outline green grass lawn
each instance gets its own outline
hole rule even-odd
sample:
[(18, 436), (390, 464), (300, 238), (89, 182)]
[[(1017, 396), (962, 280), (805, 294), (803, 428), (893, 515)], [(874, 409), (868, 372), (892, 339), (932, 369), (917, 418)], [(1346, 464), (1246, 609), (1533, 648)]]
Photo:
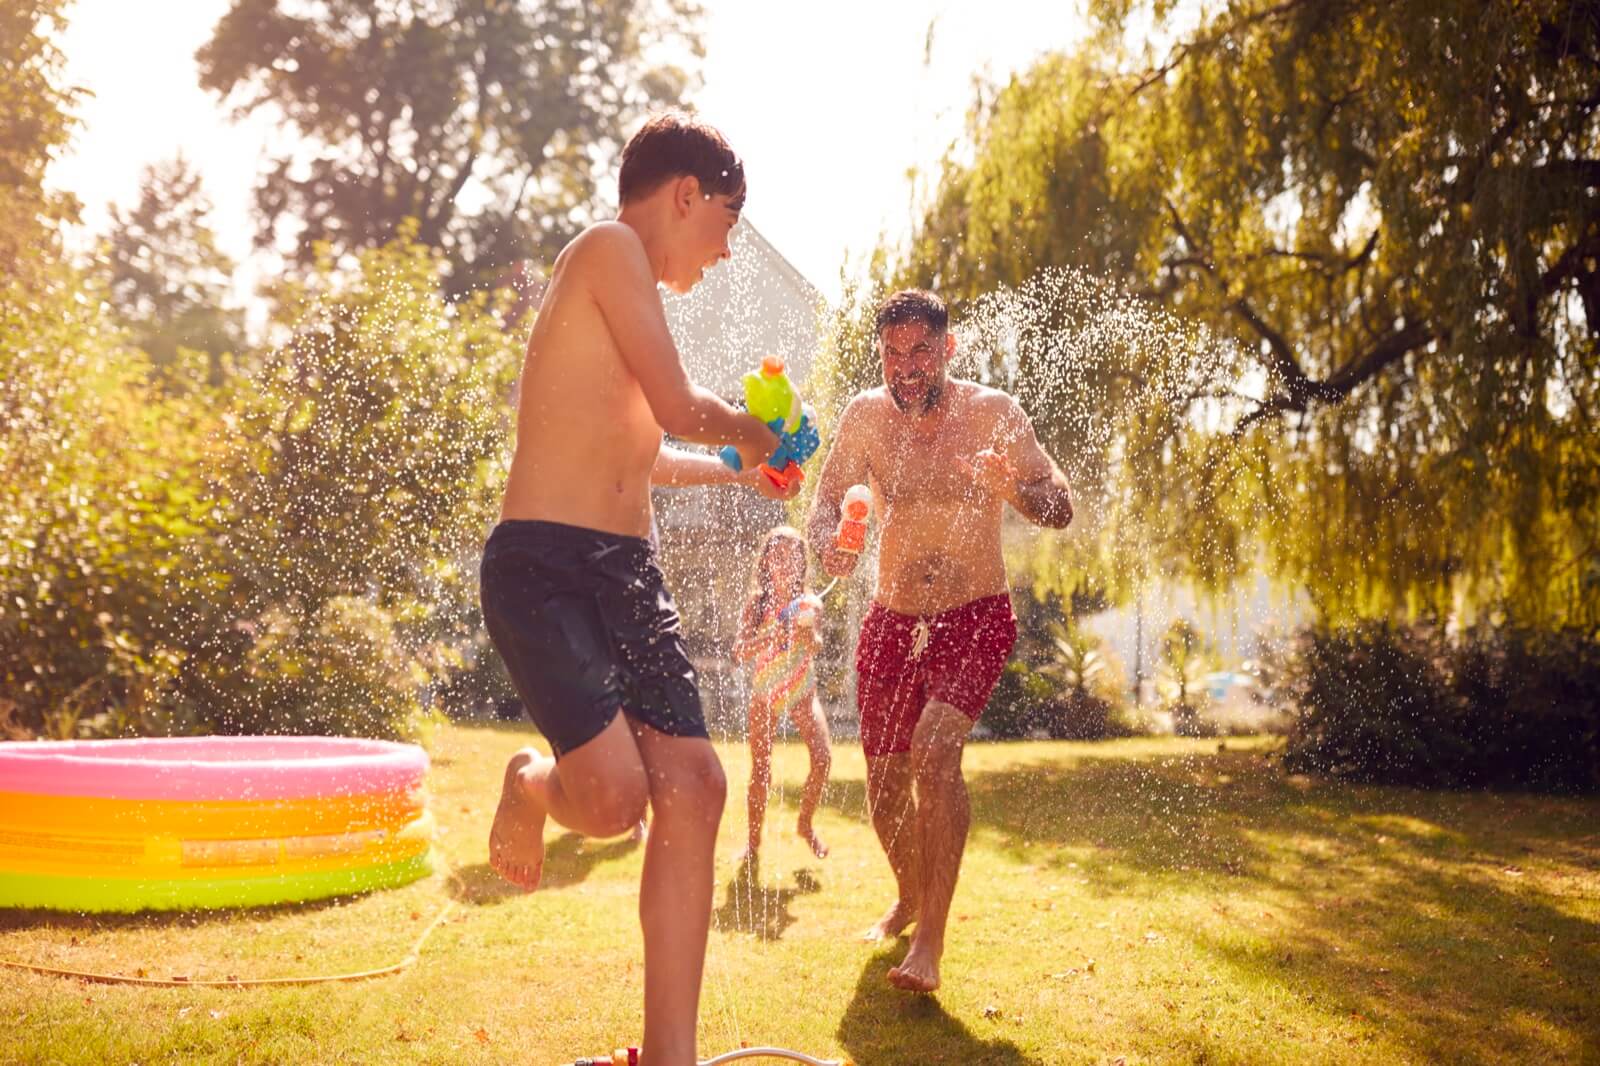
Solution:
[[(865, 817), (860, 748), (840, 743), (820, 825), (834, 853), (816, 861), (791, 833), (805, 753), (779, 744), (767, 849), (759, 878), (739, 880), (732, 861), (744, 838), (745, 749), (723, 745), (730, 784), (702, 1009), (702, 1054), (769, 1042), (870, 1066), (899, 1063), (1600, 1062), (1600, 801), (1370, 788), (1284, 777), (1263, 742), (1156, 739), (1097, 744), (1037, 743), (974, 745), (965, 756), (975, 822), (953, 910), (941, 991), (915, 998), (888, 987), (883, 973), (906, 950), (858, 941), (889, 900), (892, 880)], [(0, 958), (81, 970), (201, 978), (288, 976), (369, 969), (399, 960), (444, 905), (456, 904), (405, 973), (357, 983), (251, 989), (139, 988), (0, 970), (0, 1062), (557, 1063), (632, 1041), (638, 1035), (641, 973), (635, 899), (642, 851), (624, 842), (582, 842), (551, 826), (545, 889), (528, 897), (505, 890), (485, 864), (485, 841), (505, 757), (531, 737), (517, 728), (447, 728), (436, 741), (431, 786), (446, 871), (414, 886), (349, 901), (232, 913), (95, 917), (0, 911)]]

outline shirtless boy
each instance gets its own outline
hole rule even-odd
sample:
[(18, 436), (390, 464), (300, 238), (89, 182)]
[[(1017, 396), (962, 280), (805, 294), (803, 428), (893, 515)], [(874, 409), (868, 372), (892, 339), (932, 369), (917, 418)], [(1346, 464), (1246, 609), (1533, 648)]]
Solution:
[[(695, 678), (681, 638), (679, 619), (655, 559), (650, 487), (735, 481), (765, 486), (756, 468), (778, 443), (769, 428), (690, 381), (667, 329), (657, 285), (687, 293), (710, 267), (729, 256), (728, 237), (746, 198), (743, 165), (716, 130), (680, 113), (656, 115), (630, 140), (621, 157), (618, 220), (591, 225), (559, 254), (532, 332), (521, 376), (516, 445), (500, 516), (483, 553), (480, 593), (486, 625), (529, 713), (551, 745), (553, 758), (528, 747), (510, 759), (490, 837), (493, 869), (526, 891), (538, 887), (546, 818), (585, 835), (614, 837), (638, 825), (647, 803), (654, 813), (645, 854), (639, 903), (645, 950), (642, 1062), (650, 1066), (688, 1066), (696, 1061), (696, 1018), (713, 893), (713, 848), (727, 786), (707, 734)], [(749, 475), (735, 475), (714, 458), (663, 448), (663, 432), (692, 443), (735, 445)]]
[(854, 483), (869, 483), (882, 526), (874, 602), (861, 627), (856, 654), (860, 734), (868, 766), (868, 800), (873, 824), (897, 881), (898, 898), (867, 935), (872, 940), (896, 937), (914, 921), (916, 926), (906, 957), (887, 977), (902, 989), (929, 993), (938, 987), (946, 924), (971, 817), (961, 765), (964, 744), (999, 678), (1017, 633), (1001, 551), (1001, 518), (1005, 503), (1041, 527), (1065, 528), (1073, 517), (1067, 479), (1040, 446), (1028, 418), (1007, 393), (946, 375), (956, 344), (943, 303), (932, 293), (909, 289), (892, 295), (878, 308), (875, 325), (885, 384), (855, 396), (844, 412), (822, 472), (807, 529), (829, 575), (849, 575), (858, 557), (832, 548), (842, 494)]

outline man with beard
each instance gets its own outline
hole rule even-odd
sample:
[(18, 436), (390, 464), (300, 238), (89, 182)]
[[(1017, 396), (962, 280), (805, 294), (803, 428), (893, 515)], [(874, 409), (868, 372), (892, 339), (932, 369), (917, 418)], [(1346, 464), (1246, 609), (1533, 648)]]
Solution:
[(960, 764), (965, 742), (1002, 672), (1017, 635), (1001, 550), (1001, 517), (1006, 502), (1035, 525), (1064, 529), (1073, 517), (1067, 479), (1039, 444), (1029, 420), (1013, 398), (1001, 391), (946, 375), (956, 348), (944, 304), (933, 293), (907, 289), (885, 299), (874, 320), (885, 384), (853, 397), (843, 414), (821, 475), (807, 529), (829, 575), (844, 576), (853, 570), (858, 557), (833, 546), (842, 496), (851, 484), (868, 483), (882, 525), (874, 603), (862, 625), (856, 652), (861, 739), (868, 764), (868, 798), (873, 824), (897, 880), (898, 898), (867, 934), (869, 941), (896, 937), (913, 921), (916, 927), (906, 957), (887, 976), (898, 988), (926, 993), (937, 989), (946, 924), (971, 816)]

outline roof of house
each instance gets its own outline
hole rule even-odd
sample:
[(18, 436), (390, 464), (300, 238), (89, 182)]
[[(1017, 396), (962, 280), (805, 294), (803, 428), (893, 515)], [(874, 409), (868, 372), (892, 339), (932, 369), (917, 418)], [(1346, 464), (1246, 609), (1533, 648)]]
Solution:
[(737, 395), (740, 377), (769, 353), (784, 356), (794, 377), (803, 379), (809, 371), (820, 337), (820, 323), (827, 304), (819, 291), (745, 218), (740, 219), (730, 239), (731, 259), (709, 270), (702, 281), (686, 296), (664, 296), (668, 323), (693, 380), (724, 395)]

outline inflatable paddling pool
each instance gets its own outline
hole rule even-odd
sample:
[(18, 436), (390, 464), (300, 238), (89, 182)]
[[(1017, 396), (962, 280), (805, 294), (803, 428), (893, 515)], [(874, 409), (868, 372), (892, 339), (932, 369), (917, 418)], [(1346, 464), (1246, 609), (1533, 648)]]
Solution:
[(374, 740), (320, 737), (242, 736), (92, 741), (0, 743), (0, 906), (95, 911), (251, 906), (334, 896), (405, 884), (431, 872), (432, 819), (421, 791), (429, 760), (420, 747)]

